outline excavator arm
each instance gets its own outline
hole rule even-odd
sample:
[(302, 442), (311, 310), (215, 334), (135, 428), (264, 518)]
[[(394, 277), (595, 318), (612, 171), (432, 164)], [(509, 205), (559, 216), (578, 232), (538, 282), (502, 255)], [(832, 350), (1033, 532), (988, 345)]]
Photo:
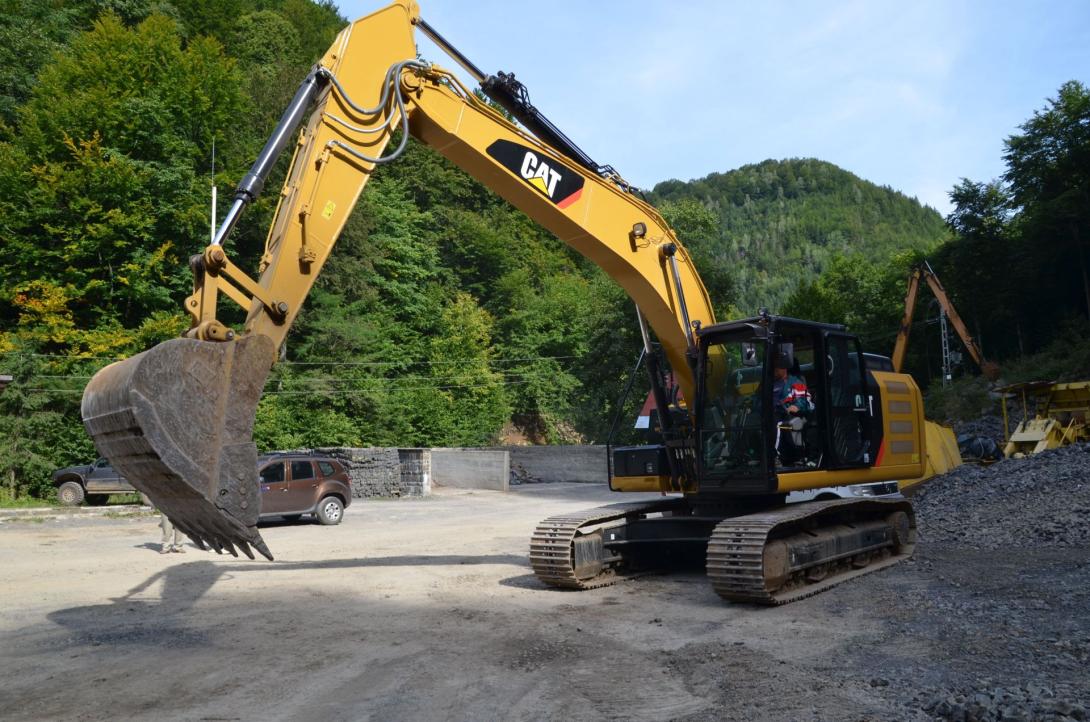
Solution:
[(904, 312), (899, 327), (891, 359), (894, 372), (900, 373), (902, 368), (907, 350), (907, 343), (911, 330), (911, 326), (918, 294), (920, 280), (922, 275), (922, 268), (916, 267), (910, 275), (904, 305)]
[[(272, 559), (256, 528), (259, 506), (252, 426), (262, 389), (277, 352), (377, 164), (395, 160), (410, 135), (433, 148), (599, 266), (624, 288), (657, 336), (685, 398), (695, 398), (693, 355), (696, 329), (714, 323), (713, 307), (689, 256), (661, 216), (609, 167), (597, 166), (531, 106), (513, 75), (484, 76), (424, 22), (412, 0), (399, 1), (348, 26), (305, 80), (239, 190), (212, 244), (191, 260), (195, 291), (184, 301), (193, 323), (186, 335), (102, 370), (86, 387), (82, 408), (85, 426), (104, 455), (199, 545), (235, 553), (235, 546), (252, 558), (251, 547)], [(246, 207), (260, 192), (275, 161), (294, 137), (298, 142), (255, 280), (231, 260), (224, 244)], [(508, 121), (444, 69), (418, 61), (413, 31), (418, 27), (435, 39), (533, 133)], [(221, 294), (249, 311), (243, 328), (235, 331), (216, 318)], [(384, 156), (390, 142), (397, 137), (399, 147)], [(312, 106), (305, 128), (296, 132)]]

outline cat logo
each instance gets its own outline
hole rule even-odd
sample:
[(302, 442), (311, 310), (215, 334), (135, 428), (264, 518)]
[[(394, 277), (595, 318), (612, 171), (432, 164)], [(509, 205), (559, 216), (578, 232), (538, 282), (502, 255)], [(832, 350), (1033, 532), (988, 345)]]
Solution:
[(537, 155), (528, 150), (525, 154), (520, 170), (522, 177), (550, 197), (553, 198), (560, 175), (545, 162), (539, 159)]
[(488, 155), (562, 209), (569, 207), (580, 198), (585, 180), (580, 174), (537, 150), (505, 140), (497, 140), (487, 148)]

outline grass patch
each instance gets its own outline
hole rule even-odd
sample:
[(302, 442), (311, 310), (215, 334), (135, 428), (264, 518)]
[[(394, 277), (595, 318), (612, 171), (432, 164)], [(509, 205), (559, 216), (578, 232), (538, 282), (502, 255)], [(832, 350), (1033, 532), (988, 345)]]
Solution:
[(9, 490), (4, 489), (0, 491), (0, 508), (10, 509), (37, 508), (55, 506), (59, 503), (55, 497), (42, 499), (26, 496), (13, 496)]
[(157, 517), (159, 516), (158, 512), (152, 511), (139, 510), (135, 511), (107, 511), (100, 515), (102, 517), (112, 519), (148, 517)]
[(106, 505), (142, 505), (143, 501), (138, 493), (130, 493), (126, 494), (118, 494), (110, 495), (106, 501)]
[[(63, 509), (72, 509), (80, 507), (69, 507), (61, 505), (54, 493), (44, 498), (40, 498), (28, 496), (13, 496), (8, 489), (0, 489), (0, 509), (54, 508), (59, 507)], [(81, 507), (124, 505), (144, 505), (139, 493), (126, 493), (124, 494), (114, 494), (97, 504), (92, 504), (85, 500)], [(91, 499), (101, 500), (102, 496), (90, 496)]]
[(47, 518), (40, 516), (32, 516), (30, 517), (17, 517), (6, 520), (6, 523), (22, 523), (41, 524), (45, 522)]

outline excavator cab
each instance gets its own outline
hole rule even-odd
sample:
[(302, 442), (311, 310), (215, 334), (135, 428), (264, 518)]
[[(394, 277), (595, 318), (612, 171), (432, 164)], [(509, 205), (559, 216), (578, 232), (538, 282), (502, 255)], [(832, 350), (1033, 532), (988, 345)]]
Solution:
[(701, 494), (751, 495), (773, 494), (782, 489), (781, 476), (871, 466), (875, 460), (874, 393), (857, 339), (840, 326), (782, 317), (762, 316), (701, 329), (695, 415), (699, 485)]
[(701, 328), (697, 335), (696, 364), (697, 396), (693, 412), (693, 428), (676, 436), (690, 440), (688, 450), (664, 428), (662, 445), (618, 448), (613, 454), (614, 488), (629, 490), (633, 485), (705, 495), (740, 496), (774, 495), (782, 492), (784, 476), (873, 466), (881, 439), (880, 409), (873, 403), (876, 390), (857, 339), (842, 326), (766, 315)]

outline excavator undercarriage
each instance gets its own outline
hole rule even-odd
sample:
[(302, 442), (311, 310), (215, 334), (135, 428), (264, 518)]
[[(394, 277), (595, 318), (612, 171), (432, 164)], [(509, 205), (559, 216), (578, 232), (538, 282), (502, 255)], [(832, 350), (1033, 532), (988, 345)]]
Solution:
[(727, 517), (698, 515), (700, 507), (683, 498), (617, 504), (548, 518), (537, 526), (530, 542), (531, 564), (539, 580), (553, 587), (577, 590), (593, 589), (640, 575), (680, 569), (702, 563), (716, 593), (727, 601), (777, 606), (807, 597), (855, 577), (890, 566), (912, 555), (916, 540), (915, 517), (910, 503), (904, 499), (840, 500), (787, 505), (759, 513)]

